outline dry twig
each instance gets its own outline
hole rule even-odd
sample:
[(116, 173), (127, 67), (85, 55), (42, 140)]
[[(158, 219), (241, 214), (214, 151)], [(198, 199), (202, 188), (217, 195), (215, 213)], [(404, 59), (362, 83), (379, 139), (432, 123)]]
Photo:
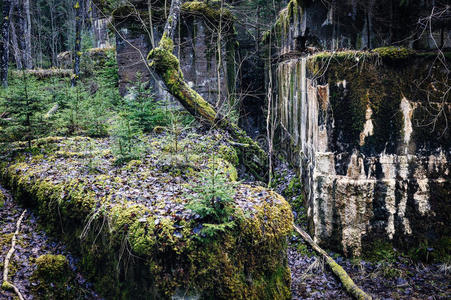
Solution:
[(25, 209), (17, 221), (16, 226), (16, 230), (12, 238), (12, 242), (11, 247), (6, 256), (4, 263), (3, 279), (2, 288), (6, 290), (7, 289), (12, 289), (16, 293), (20, 300), (24, 300), (23, 296), (15, 285), (8, 281), (9, 264), (12, 256), (15, 250), (16, 243), (17, 239), (17, 235), (19, 234), (21, 224), (27, 210)]

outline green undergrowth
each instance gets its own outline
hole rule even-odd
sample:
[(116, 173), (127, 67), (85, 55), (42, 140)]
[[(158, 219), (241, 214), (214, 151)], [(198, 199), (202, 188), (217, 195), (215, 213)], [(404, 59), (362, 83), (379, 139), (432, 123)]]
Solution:
[(388, 265), (392, 265), (396, 263), (416, 262), (437, 263), (445, 263), (449, 264), (451, 257), (449, 254), (449, 249), (451, 242), (448, 237), (444, 237), (432, 245), (426, 240), (420, 242), (415, 246), (413, 246), (408, 249), (401, 250), (394, 247), (392, 243), (384, 240), (376, 239), (373, 241), (364, 249), (363, 258), (375, 263), (380, 263)]
[(82, 73), (76, 87), (72, 88), (70, 78), (53, 75), (44, 77), (26, 73), (25, 78), (21, 72), (11, 72), (8, 81), (8, 88), (0, 90), (0, 111), (9, 117), (0, 119), (0, 143), (7, 143), (18, 140), (25, 140), (54, 135), (86, 135), (95, 137), (106, 136), (108, 127), (109, 119), (116, 114), (116, 109), (121, 99), (117, 87), (118, 82), (117, 65), (114, 51), (107, 51), (101, 54), (82, 57)]
[[(16, 199), (34, 208), (48, 231), (59, 237), (76, 253), (80, 254), (82, 271), (95, 285), (95, 290), (108, 298), (170, 298), (175, 295), (189, 295), (209, 299), (290, 299), (290, 275), (286, 255), (286, 237), (291, 232), (293, 220), (289, 204), (280, 195), (261, 187), (252, 187), (236, 182), (236, 153), (223, 140), (221, 135), (206, 136), (190, 133), (179, 140), (176, 148), (171, 135), (163, 134), (145, 137), (148, 148), (139, 160), (133, 160), (121, 166), (115, 166), (109, 147), (110, 139), (92, 139), (87, 137), (67, 138), (54, 137), (32, 141), (32, 154), (25, 143), (17, 143), (0, 164), (2, 182), (11, 189)], [(89, 162), (93, 156), (98, 161)]]

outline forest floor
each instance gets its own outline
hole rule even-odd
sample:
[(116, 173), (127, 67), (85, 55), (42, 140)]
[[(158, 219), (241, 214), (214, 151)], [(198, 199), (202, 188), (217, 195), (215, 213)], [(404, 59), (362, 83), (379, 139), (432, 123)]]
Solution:
[[(337, 263), (341, 265), (359, 287), (376, 299), (426, 299), (430, 300), (445, 299), (451, 299), (451, 264), (425, 264), (411, 261), (400, 253), (388, 253), (386, 260), (371, 261), (360, 259), (349, 259), (328, 251), (330, 256), (334, 258)], [(288, 251), (288, 260), (291, 271), (292, 282), (291, 286), (293, 299), (352, 299), (346, 292), (339, 281), (328, 268), (327, 264), (304, 243), (299, 236), (293, 235), (290, 239), (290, 245)], [(293, 206), (296, 223), (306, 230), (307, 222), (304, 209), (301, 205), (302, 200), (296, 191), (300, 186), (295, 186), (296, 174), (286, 163), (278, 161), (275, 171), (276, 175), (275, 191), (285, 196), (287, 200)]]
[[(451, 299), (451, 268), (438, 264), (406, 264), (400, 263), (388, 264), (383, 262), (373, 263), (362, 260), (357, 262), (337, 256), (334, 260), (341, 265), (359, 287), (376, 299), (426, 299), (430, 300), (441, 299)], [(306, 255), (297, 251), (295, 247), (290, 247), (288, 251), (288, 258), (292, 274), (292, 287), (293, 299), (352, 299), (344, 290), (341, 284), (331, 272), (327, 269), (327, 265), (319, 257)]]
[[(392, 266), (402, 272), (402, 276), (388, 277), (386, 273), (390, 271), (384, 263), (372, 263), (361, 260), (357, 262), (335, 255), (337, 261), (348, 273), (359, 286), (378, 299), (449, 299), (451, 295), (450, 285), (451, 279), (451, 270), (436, 264), (429, 265), (415, 264), (408, 265), (399, 263)], [(38, 256), (49, 253), (56, 254), (63, 254), (68, 258), (71, 268), (75, 275), (76, 288), (85, 292), (85, 299), (101, 299), (92, 289), (90, 283), (86, 281), (78, 271), (77, 264), (78, 258), (70, 253), (63, 244), (49, 237), (40, 227), (33, 213), (28, 212), (23, 221), (18, 239), (18, 245), (12, 260), (13, 266), (9, 278), (19, 289), (26, 299), (33, 299), (31, 292), (37, 283), (29, 279), (36, 267), (33, 262)], [(293, 299), (352, 299), (344, 290), (341, 284), (327, 268), (326, 264), (318, 257), (313, 254), (298, 250), (300, 242), (292, 239), (288, 252), (288, 259), (292, 274), (292, 287)], [(4, 254), (9, 250), (10, 244), (7, 236), (14, 231), (16, 222), (23, 209), (14, 201), (6, 190), (0, 187), (7, 197), (4, 206), (0, 208), (0, 249), (2, 254), (0, 258), (0, 266), (3, 267)], [(15, 293), (2, 291), (0, 299), (14, 299)]]
[[(347, 259), (336, 254), (329, 254), (345, 269), (358, 286), (377, 299), (451, 299), (451, 266), (444, 264), (422, 264), (400, 259), (389, 261), (370, 262), (363, 260)], [(33, 299), (32, 292), (38, 283), (32, 279), (32, 274), (36, 268), (35, 261), (38, 256), (45, 254), (62, 254), (67, 257), (73, 274), (74, 279), (68, 288), (75, 288), (84, 292), (84, 299), (100, 299), (80, 273), (77, 266), (78, 258), (69, 252), (62, 243), (51, 238), (42, 230), (33, 213), (28, 212), (25, 216), (18, 238), (17, 248), (13, 256), (11, 269), (9, 278), (19, 289), (26, 299)], [(326, 264), (317, 256), (296, 236), (291, 236), (290, 245), (287, 252), (289, 265), (292, 273), (292, 299), (351, 299), (344, 290), (341, 284), (328, 269)], [(5, 202), (0, 208), (0, 266), (3, 271), (3, 260), (10, 247), (12, 234), (15, 229), (16, 222), (23, 209), (15, 202), (6, 190), (0, 187), (1, 191), (7, 196)], [(294, 172), (285, 165), (281, 164), (276, 172), (283, 173), (283, 181), (274, 189), (281, 193), (291, 188), (290, 183), (295, 176)], [(305, 217), (302, 210), (296, 212), (296, 220), (300, 225), (305, 227)], [(14, 293), (1, 291), (0, 299), (14, 299)], [(295, 194), (287, 196), (287, 200), (291, 201), (296, 208), (298, 196)]]

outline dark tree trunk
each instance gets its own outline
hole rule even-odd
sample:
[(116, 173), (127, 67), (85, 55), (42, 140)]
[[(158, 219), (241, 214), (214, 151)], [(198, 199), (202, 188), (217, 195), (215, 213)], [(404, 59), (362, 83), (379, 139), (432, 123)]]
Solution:
[(1, 38), (0, 61), (0, 79), (3, 87), (7, 87), (8, 83), (7, 78), (8, 80), (8, 71), (9, 49), (9, 30), (10, 20), (9, 16), (11, 4), (11, 0), (3, 0), (3, 14), (1, 30)]
[(50, 46), (52, 54), (52, 67), (57, 66), (57, 55), (56, 36), (57, 36), (55, 26), (55, 7), (53, 3), (50, 3), (49, 5), (51, 30), (51, 42)]
[(19, 45), (19, 49), (21, 61), (21, 69), (26, 67), (25, 66), (26, 62), (25, 49), (25, 44), (26, 20), (23, 9), (22, 3), (18, 0), (16, 3), (17, 14), (18, 20), (18, 37), (17, 35)]
[(173, 53), (173, 40), (181, 7), (181, 0), (172, 0), (170, 10), (162, 37), (157, 48), (153, 49), (149, 54), (148, 59), (152, 60), (151, 66), (162, 79), (170, 93), (198, 120), (210, 126), (221, 128), (228, 132), (233, 140), (233, 144), (239, 151), (240, 159), (247, 169), (260, 180), (266, 180), (267, 170), (267, 155), (256, 142), (251, 139), (245, 132), (227, 118), (218, 114), (214, 108), (185, 82), (179, 61)]
[(24, 17), (25, 22), (24, 23), (24, 38), (25, 42), (24, 55), (24, 64), (26, 69), (32, 69), (33, 67), (32, 55), (31, 36), (31, 25), (30, 4), (30, 0), (24, 0), (23, 4), (25, 16)]
[(74, 56), (73, 54), (74, 60), (74, 73), (72, 77), (72, 87), (76, 86), (77, 80), (79, 76), (80, 70), (80, 58), (82, 53), (81, 52), (81, 37), (82, 15), (82, 11), (80, 3), (80, 1), (76, 1), (75, 6), (74, 4), (75, 14), (75, 39)]
[(16, 64), (16, 68), (18, 69), (22, 69), (22, 60), (19, 47), (18, 42), (15, 23), (13, 17), (13, 13), (15, 5), (14, 3), (10, 12), (10, 19), (11, 39), (11, 43)]

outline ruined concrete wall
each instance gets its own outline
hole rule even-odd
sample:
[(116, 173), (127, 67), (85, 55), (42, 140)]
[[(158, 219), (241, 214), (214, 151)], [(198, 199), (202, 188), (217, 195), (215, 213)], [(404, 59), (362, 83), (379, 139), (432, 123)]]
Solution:
[(108, 34), (108, 25), (111, 21), (110, 18), (95, 18), (93, 21), (92, 28), (94, 41), (94, 48), (107, 48), (111, 47), (112, 42), (111, 44)]
[[(335, 1), (291, 0), (285, 9), (281, 11), (277, 20), (270, 32), (266, 33), (265, 40), (269, 41), (268, 34), (272, 34), (273, 53), (277, 53), (280, 56), (298, 54), (302, 52), (306, 52), (308, 47), (316, 49), (332, 50), (341, 49), (368, 49), (395, 44), (417, 49), (451, 48), (451, 17), (447, 12), (450, 6), (444, 1), (407, 1), (403, 2), (388, 0), (373, 0), (359, 1), (355, 0)], [(433, 11), (435, 13), (433, 18), (429, 18)]]
[(119, 90), (121, 95), (126, 95), (130, 87), (137, 83), (139, 78), (141, 82), (149, 82), (153, 77), (147, 64), (146, 58), (146, 54), (150, 46), (149, 41), (145, 34), (132, 29), (130, 29), (125, 26), (121, 26), (116, 33), (116, 54), (118, 66), (119, 84)]
[(328, 248), (340, 251), (349, 256), (361, 255), (375, 241), (382, 239), (404, 249), (426, 243), (437, 251), (442, 247), (449, 247), (449, 215), (451, 211), (451, 191), (450, 180), (451, 138), (447, 123), (450, 118), (450, 98), (446, 91), (449, 86), (449, 65), (434, 63), (435, 56), (416, 55), (394, 58), (363, 52), (345, 52), (334, 54), (320, 54), (307, 58), (298, 58), (284, 61), (278, 64), (275, 76), (278, 87), (274, 111), (280, 123), (280, 137), (291, 161), (299, 167), (303, 185), (311, 230), (317, 242)]
[[(195, 13), (183, 10), (181, 16), (180, 24), (175, 37), (175, 54), (179, 57), (181, 66), (186, 80), (197, 92), (214, 105), (222, 103), (229, 99), (231, 92), (231, 84), (235, 86), (233, 65), (234, 63), (234, 49), (228, 46), (234, 38), (234, 34), (230, 25), (222, 27), (220, 47), (221, 53), (221, 60), (218, 56), (218, 25), (212, 22), (199, 12)], [(137, 81), (136, 73), (141, 73), (141, 82), (149, 82), (149, 85), (153, 90), (157, 99), (166, 99), (171, 97), (166, 91), (162, 82), (148, 67), (146, 63), (146, 56), (152, 48), (152, 35), (149, 28), (153, 30), (154, 45), (158, 44), (163, 30), (164, 18), (156, 12), (152, 18), (154, 27), (150, 27), (147, 7), (139, 9), (126, 7), (114, 10), (113, 15), (113, 23), (118, 32), (116, 36), (116, 45), (119, 70), (119, 83), (121, 95), (125, 95), (129, 87)], [(218, 64), (220, 64), (219, 75), (217, 71)], [(219, 88), (221, 96), (219, 101)]]
[[(223, 57), (220, 62), (217, 57), (217, 36), (215, 32), (215, 27), (205, 22), (202, 18), (198, 18), (190, 16), (185, 16), (182, 20), (182, 27), (179, 35), (176, 39), (175, 44), (177, 45), (176, 49), (184, 76), (189, 85), (212, 104), (215, 105), (219, 102), (218, 96), (220, 92), (222, 100), (227, 99), (227, 87), (226, 68), (221, 66), (218, 74), (218, 64), (226, 64), (225, 60), (226, 52), (225, 45), (221, 42), (221, 49)], [(226, 34), (224, 38), (229, 38)]]

